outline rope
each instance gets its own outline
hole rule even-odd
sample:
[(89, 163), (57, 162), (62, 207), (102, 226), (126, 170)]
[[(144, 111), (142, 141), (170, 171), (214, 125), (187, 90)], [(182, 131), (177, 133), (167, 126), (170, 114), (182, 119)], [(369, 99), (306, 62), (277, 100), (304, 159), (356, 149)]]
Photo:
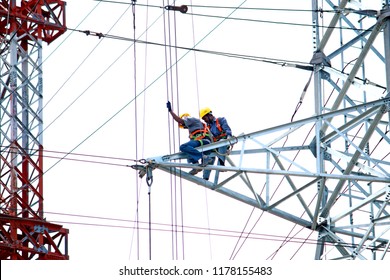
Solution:
[[(134, 108), (135, 136), (134, 134), (135, 140), (135, 152), (136, 158), (138, 161), (138, 122), (137, 97), (136, 99), (137, 91), (137, 85), (136, 80), (137, 82), (136, 52), (136, 46), (134, 43), (133, 54), (133, 68), (134, 72), (133, 76), (134, 86)], [(136, 183), (136, 206), (137, 204), (136, 211), (136, 230), (137, 252), (137, 258), (139, 261), (140, 255), (140, 245), (139, 213), (139, 195), (141, 187), (139, 184), (138, 176), (135, 177)], [(135, 2), (136, 1), (132, 0), (131, 9), (132, 7), (132, 16), (133, 24), (132, 28), (133, 32), (133, 39), (136, 40), (136, 27), (135, 22), (136, 18), (135, 7)], [(149, 172), (148, 173), (147, 182), (150, 188), (150, 185)], [(151, 248), (150, 243), (150, 233), (149, 236), (149, 249)], [(150, 227), (150, 219), (149, 221), (149, 229)], [(149, 254), (150, 259), (152, 254)], [(150, 196), (150, 190), (149, 192), (149, 198)], [(150, 212), (149, 214), (149, 220), (150, 218)], [(150, 204), (149, 207), (150, 210)]]
[[(166, 90), (167, 100), (175, 100), (174, 95), (175, 89), (174, 85), (176, 84), (176, 94), (177, 106), (179, 103), (178, 84), (178, 77), (177, 50), (175, 47), (175, 53), (172, 52), (172, 49), (167, 47), (167, 45), (172, 45), (172, 40), (174, 40), (176, 46), (176, 33), (171, 32), (172, 27), (170, 13), (165, 10), (163, 11), (164, 27), (165, 58), (166, 68), (165, 76), (166, 80)], [(172, 259), (178, 259), (178, 246), (177, 213), (177, 185), (175, 177), (173, 174), (170, 174), (170, 178), (171, 182), (170, 186), (171, 196), (171, 225), (172, 229), (171, 242), (171, 249)], [(175, 127), (173, 124), (172, 135), (171, 139), (171, 132), (169, 132), (169, 150), (175, 149)], [(173, 31), (176, 31), (176, 22), (174, 16)], [(170, 130), (169, 121), (169, 114), (168, 117), (168, 125)], [(175, 70), (176, 76), (174, 76), (174, 66)], [(165, 1), (163, 1), (163, 6), (165, 6)]]

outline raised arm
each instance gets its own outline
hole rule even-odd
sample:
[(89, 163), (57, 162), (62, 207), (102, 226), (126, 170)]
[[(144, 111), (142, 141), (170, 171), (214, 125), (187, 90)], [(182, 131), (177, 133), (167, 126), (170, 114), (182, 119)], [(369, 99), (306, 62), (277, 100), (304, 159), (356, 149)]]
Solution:
[(169, 112), (175, 121), (184, 126), (185, 124), (184, 120), (177, 115), (172, 111), (172, 109), (170, 101), (167, 102), (167, 107)]

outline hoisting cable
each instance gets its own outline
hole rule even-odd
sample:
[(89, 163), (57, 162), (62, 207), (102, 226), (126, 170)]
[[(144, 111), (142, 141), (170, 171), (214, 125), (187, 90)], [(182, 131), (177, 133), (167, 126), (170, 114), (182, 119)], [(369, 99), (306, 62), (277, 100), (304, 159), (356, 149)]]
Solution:
[[(166, 92), (167, 100), (174, 100), (174, 76), (173, 72), (175, 66), (176, 70), (176, 76), (178, 75), (177, 54), (176, 57), (176, 61), (177, 62), (173, 63), (173, 59), (172, 48), (167, 47), (172, 45), (172, 36), (176, 37), (176, 33), (171, 34), (171, 22), (170, 13), (166, 13), (164, 9), (163, 15), (164, 25), (164, 33), (165, 55), (165, 65), (166, 69), (165, 73), (166, 83)], [(171, 249), (172, 259), (178, 259), (178, 255), (177, 216), (177, 201), (176, 194), (177, 186), (175, 178), (171, 173), (170, 178), (171, 182), (170, 186), (171, 206), (171, 225), (172, 229), (171, 234)], [(172, 153), (172, 142), (175, 147), (175, 127), (173, 124), (172, 135), (171, 139), (171, 133), (169, 133), (169, 149)], [(177, 86), (178, 80), (177, 76), (176, 77), (176, 96), (178, 112), (180, 112), (178, 105), (179, 103), (178, 84)], [(168, 120), (169, 132), (170, 130), (169, 112), (168, 114)], [(178, 134), (179, 140), (180, 144), (180, 134)], [(165, 1), (163, 1), (163, 6), (165, 5)], [(178, 50), (175, 48), (176, 52)], [(171, 122), (174, 124), (174, 121)]]
[[(183, 196), (183, 181), (181, 177), (178, 179), (179, 181), (179, 186), (177, 187), (177, 178), (178, 177), (174, 176), (175, 180), (175, 192), (177, 188), (178, 189), (179, 189), (180, 194), (180, 208), (181, 230), (181, 235), (182, 243), (181, 241), (182, 251), (182, 258), (184, 261), (185, 257), (185, 237), (183, 225), (184, 225), (184, 219)], [(177, 100), (179, 101), (179, 74), (178, 55), (178, 51), (176, 47), (174, 52), (175, 56), (176, 78), (176, 92)], [(181, 13), (185, 13), (188, 11), (188, 7), (185, 5), (183, 5), (179, 7), (173, 6), (169, 6), (171, 7), (167, 10), (180, 11)], [(177, 45), (177, 38), (176, 17), (176, 13), (174, 13), (174, 20), (175, 42), (175, 48)], [(177, 225), (177, 221), (176, 223), (176, 238), (177, 238), (178, 234)], [(178, 248), (178, 244), (177, 239), (176, 241), (176, 248)], [(180, 142), (180, 134), (178, 134), (179, 138), (179, 144)], [(175, 141), (174, 144), (174, 148), (176, 151), (175, 146)], [(178, 249), (177, 250), (176, 249), (178, 255)], [(178, 207), (175, 208), (178, 209)], [(175, 198), (176, 200), (176, 195)]]
[[(136, 60), (136, 44), (133, 44), (133, 68), (134, 72), (133, 76), (134, 86), (134, 108), (135, 136), (134, 134), (135, 140), (135, 152), (136, 158), (138, 161), (138, 121), (137, 100), (136, 96), (137, 92), (137, 86), (136, 79), (137, 81)], [(137, 250), (137, 259), (140, 260), (140, 239), (139, 216), (139, 195), (141, 187), (139, 183), (138, 176), (134, 179), (136, 180), (136, 228)], [(133, 25), (132, 27), (133, 33), (133, 38), (135, 41), (136, 37), (135, 12), (135, 4), (136, 0), (132, 0), (131, 4)], [(149, 236), (149, 245), (150, 243), (150, 234)], [(150, 227), (150, 219), (149, 221), (149, 229)], [(99, 39), (101, 38), (99, 33)]]

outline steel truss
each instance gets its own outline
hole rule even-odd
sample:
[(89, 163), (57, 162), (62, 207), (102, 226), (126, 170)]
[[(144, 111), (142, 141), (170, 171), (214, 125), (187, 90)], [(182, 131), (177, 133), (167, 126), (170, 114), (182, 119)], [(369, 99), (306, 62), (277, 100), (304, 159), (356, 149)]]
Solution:
[[(253, 206), (308, 229), (318, 232), (318, 243), (314, 255), (314, 259), (383, 259), (389, 250), (390, 240), (390, 171), (389, 105), (390, 97), (387, 91), (390, 80), (390, 68), (389, 3), (376, 1), (355, 1), (361, 8), (351, 8), (348, 1), (325, 1), (329, 7), (318, 8), (317, 1), (312, 0), (313, 13), (314, 55), (310, 63), (311, 67), (315, 100), (315, 116), (225, 140), (202, 147), (203, 152), (225, 145), (233, 146), (224, 166), (215, 165), (204, 167), (216, 171), (209, 182), (186, 172), (194, 165), (187, 164), (182, 153), (161, 156), (148, 159), (143, 166), (137, 165), (141, 177), (146, 176), (148, 184), (152, 182), (152, 170), (157, 169), (179, 176), (184, 179)], [(320, 32), (319, 13), (322, 19), (328, 23), (324, 32)], [(330, 246), (332, 250), (326, 250), (326, 246)], [(325, 15), (325, 10), (332, 11)], [(326, 15), (331, 15), (328, 21)]]
[(43, 205), (43, 154), (42, 135), (43, 129), (42, 110), (43, 106), (42, 73), (42, 42), (50, 43), (66, 31), (64, 18), (65, 14), (65, 1), (22, 1), (18, 7), (15, 0), (7, 1), (2, 0), (0, 4), (1, 59), (0, 64), (0, 143), (1, 147), (0, 168), (0, 259), (68, 259), (68, 230), (59, 225), (53, 224), (45, 221)]

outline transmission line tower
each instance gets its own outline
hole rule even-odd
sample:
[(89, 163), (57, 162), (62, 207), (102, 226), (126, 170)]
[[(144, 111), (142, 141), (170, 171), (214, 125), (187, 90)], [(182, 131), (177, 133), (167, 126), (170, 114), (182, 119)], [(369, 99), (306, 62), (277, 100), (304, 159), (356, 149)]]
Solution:
[(0, 259), (68, 259), (68, 230), (59, 225), (47, 222), (44, 216), (43, 199), (43, 152), (42, 135), (43, 129), (42, 110), (43, 106), (42, 69), (42, 42), (51, 43), (66, 31), (65, 18), (65, 2), (58, 0), (30, 0), (26, 1), (2, 0), (0, 4), (0, 46), (1, 56), (0, 67), (1, 71), (0, 98), (0, 142), (1, 146), (0, 167)]
[[(314, 116), (228, 139), (201, 148), (205, 151), (228, 145), (233, 145), (225, 166), (216, 165), (204, 167), (213, 170), (214, 177), (207, 181), (187, 173), (194, 165), (187, 164), (185, 156), (181, 153), (159, 156), (147, 159), (145, 164), (132, 166), (139, 171), (140, 177), (146, 177), (148, 183), (152, 182), (152, 171), (162, 170), (219, 193), (253, 206), (318, 234), (317, 243), (313, 252), (313, 259), (384, 259), (389, 250), (390, 242), (390, 168), (389, 107), (390, 97), (388, 93), (390, 82), (390, 12), (389, 1), (312, 0), (313, 55), (308, 65), (284, 65), (298, 68), (310, 73), (311, 84), (305, 95), (313, 94)], [(326, 5), (320, 8), (319, 3)]]

